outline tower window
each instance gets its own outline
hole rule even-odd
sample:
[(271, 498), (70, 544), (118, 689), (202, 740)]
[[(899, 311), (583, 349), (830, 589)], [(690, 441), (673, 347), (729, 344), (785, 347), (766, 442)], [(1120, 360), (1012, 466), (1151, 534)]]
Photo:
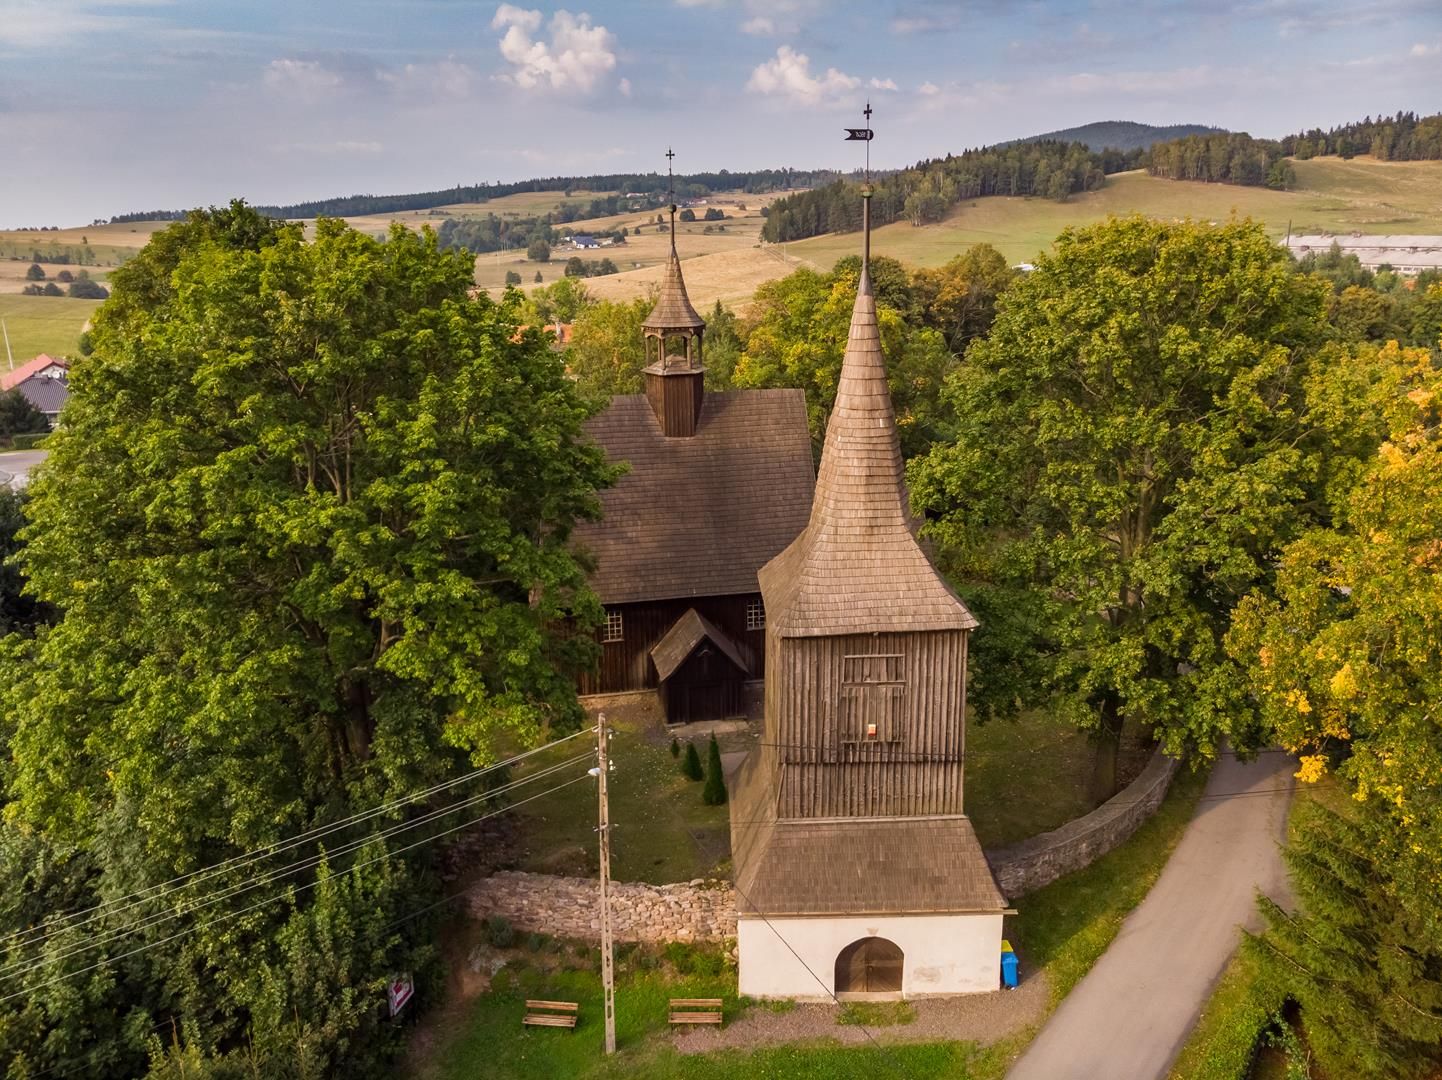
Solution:
[(751, 631), (760, 631), (766, 628), (764, 603), (760, 600), (751, 600), (747, 602), (746, 613), (746, 630)]
[(875, 743), (896, 742), (902, 739), (906, 700), (902, 654), (845, 655), (843, 663), (840, 711), (840, 739), (848, 743)]
[(608, 610), (606, 613), (606, 617), (602, 640), (604, 643), (621, 642), (623, 638), (623, 617), (621, 612)]

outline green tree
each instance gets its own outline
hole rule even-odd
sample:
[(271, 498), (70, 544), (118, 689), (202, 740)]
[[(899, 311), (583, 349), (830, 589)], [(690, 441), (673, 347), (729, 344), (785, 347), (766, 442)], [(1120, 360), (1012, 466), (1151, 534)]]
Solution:
[(551, 244), (543, 237), (537, 237), (529, 242), (527, 249), (527, 258), (532, 261), (544, 263), (551, 261)]
[(521, 274), (514, 270), (508, 270), (505, 274), (504, 280), (506, 287), (515, 286), (519, 286), (522, 282)]
[(699, 754), (695, 746), (694, 742), (688, 741), (685, 752), (681, 759), (680, 770), (683, 776), (692, 781), (702, 781), (704, 774)]
[[(52, 436), (48, 466), (34, 480), (19, 562), (35, 593), (64, 614), (32, 639), (6, 638), (0, 665), (0, 740), (7, 748), (4, 815), (88, 871), (82, 893), (114, 897), (378, 805), (582, 719), (571, 679), (594, 654), (589, 631), (600, 611), (567, 544), (572, 522), (597, 510), (595, 490), (613, 475), (582, 431), (587, 412), (540, 329), (520, 330), (516, 306), (471, 298), (472, 259), (397, 226), (384, 243), (321, 219), (312, 241), (239, 205), (192, 216), (162, 233), (111, 278), (116, 292), (95, 318), (93, 354), (74, 371), (65, 427)], [(119, 1014), (132, 1033), (179, 1014), (204, 1054), (239, 1055), (289, 1037), (281, 1024), (306, 1023), (328, 1075), (375, 1076), (395, 1040), (376, 1020), (375, 985), (393, 972), (425, 969), (427, 926), (395, 919), (425, 906), (434, 889), (433, 845), (353, 874), (362, 856), (349, 855), (335, 877), (361, 897), (344, 905), (369, 928), (340, 954), (316, 937), (326, 915), (324, 878), (289, 897), (271, 887), (269, 906), (126, 962), (93, 991), (103, 1002), (80, 1013), (63, 1002), (73, 989), (39, 987), (55, 969), (33, 965), (15, 978), (34, 1017), (24, 1054)], [(174, 932), (173, 922), (117, 944), (85, 941), (76, 967)], [(232, 882), (228, 875), (179, 893), (178, 905)], [(208, 914), (237, 916), (253, 897), (227, 899)], [(299, 918), (314, 947), (292, 944)], [(323, 965), (345, 963), (344, 990)], [(110, 1063), (95, 1076), (133, 1074)]]
[(543, 276), (541, 271), (537, 270), (533, 279), (534, 283), (539, 284), (543, 282)]
[[(55, 282), (51, 281), (46, 283), (41, 294), (48, 296), (62, 296), (66, 294)], [(74, 289), (74, 284), (69, 288)]]
[[(835, 397), (845, 350), (859, 274), (859, 260), (842, 260), (830, 275), (803, 268), (782, 279), (766, 283), (757, 290), (743, 352), (732, 376), (735, 387), (799, 387), (805, 389), (812, 438), (819, 447)], [(910, 325), (901, 314), (878, 299), (878, 319), (903, 451), (908, 456), (922, 452), (946, 430), (947, 416), (940, 400), (943, 382), (954, 361), (937, 331)]]
[(0, 394), (0, 438), (8, 439), (16, 435), (43, 432), (49, 430), (49, 423), (44, 414), (38, 409), (16, 388)]
[(1311, 802), (1302, 806), (1284, 854), (1297, 904), (1290, 912), (1264, 898), (1261, 902), (1269, 929), (1246, 947), (1260, 954), (1300, 1006), (1310, 1048), (1327, 1076), (1417, 1078), (1434, 1076), (1442, 1058), (1442, 951), (1435, 889), (1420, 897), (1410, 881), (1400, 880), (1385, 840), (1393, 825), (1376, 806), (1363, 806), (1343, 815)]
[[(1314, 341), (1322, 300), (1320, 285), (1293, 272), (1290, 257), (1252, 223), (1174, 224), (1134, 217), (1064, 232), (1051, 252), (1003, 295), (990, 337), (974, 343), (946, 387), (957, 434), (912, 469), (914, 500), (934, 517), (932, 531), (965, 591), (978, 585), (1026, 600), (1035, 634), (1009, 634), (1020, 654), (985, 658), (994, 665), (1014, 662), (1042, 675), (1033, 689), (1065, 717), (1093, 733), (1098, 748), (1092, 795), (1103, 799), (1115, 790), (1116, 751), (1126, 719), (1153, 727), (1174, 753), (1191, 744), (1209, 752), (1224, 733), (1251, 744), (1238, 677), (1221, 647), (1231, 606), (1268, 574), (1272, 552), (1296, 530), (1308, 479), (1296, 403), (1300, 353)], [(1020, 679), (998, 676), (999, 684), (1019, 689)], [(1003, 712), (1026, 702), (991, 701)]]
[[(1227, 646), (1248, 671), (1251, 689), (1267, 727), (1283, 746), (1301, 754), (1300, 778), (1315, 781), (1334, 764), (1360, 801), (1380, 803), (1398, 826), (1386, 853), (1420, 893), (1434, 897), (1442, 886), (1442, 721), (1434, 706), (1442, 695), (1442, 599), (1436, 586), (1442, 571), (1442, 437), (1438, 430), (1442, 384), (1428, 350), (1399, 350), (1394, 344), (1376, 353), (1384, 361), (1401, 362), (1410, 378), (1379, 383), (1388, 411), (1388, 434), (1337, 510), (1335, 527), (1309, 530), (1282, 552), (1274, 594), (1257, 593), (1239, 605)], [(1333, 492), (1342, 489), (1347, 473), (1339, 473)]]
[(939, 268), (917, 270), (913, 277), (913, 290), (923, 323), (941, 332), (952, 351), (960, 355), (971, 341), (986, 334), (994, 320), (998, 298), (1017, 275), (1003, 255), (989, 244), (982, 243), (974, 245)]
[(679, 218), (682, 222), (693, 222), (697, 220), (694, 210), (688, 208), (680, 211)]
[(584, 309), (593, 302), (584, 283), (579, 278), (563, 277), (547, 287), (532, 290), (526, 298), (521, 317), (524, 322), (533, 325), (550, 325), (556, 322), (573, 323)]
[(18, 535), (24, 523), (24, 495), (8, 487), (0, 487), (0, 636), (16, 632), (30, 634), (52, 614), (47, 607), (26, 592), (26, 579), (20, 567), (11, 561), (22, 546)]
[(94, 281), (87, 278), (82, 278), (76, 280), (67, 287), (66, 295), (77, 298), (103, 300), (109, 297), (109, 292), (105, 287)]
[(31, 281), (40, 281), (46, 279), (46, 274), (43, 268), (37, 263), (32, 263), (27, 269), (25, 275), (26, 280)]
[(614, 395), (640, 393), (643, 389), (642, 369), (645, 365), (643, 323), (654, 303), (649, 298), (641, 297), (627, 302), (600, 301), (587, 305), (574, 318), (568, 354), (568, 366), (580, 390), (599, 406), (605, 404)]
[(715, 806), (724, 805), (727, 801), (727, 792), (722, 761), (718, 743), (713, 732), (709, 742), (708, 755), (705, 774), (705, 784), (702, 796), (705, 805)]

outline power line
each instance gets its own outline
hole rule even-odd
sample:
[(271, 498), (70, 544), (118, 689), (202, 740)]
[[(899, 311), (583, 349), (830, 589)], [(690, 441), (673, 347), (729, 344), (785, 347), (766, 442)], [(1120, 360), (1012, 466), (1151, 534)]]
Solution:
[[(288, 888), (283, 892), (234, 912), (213, 918), (155, 941), (27, 988), (0, 997), (0, 1004), (18, 997), (26, 995), (160, 946), (211, 926), (219, 924), (252, 912), (287, 896), (291, 897), (317, 887), (320, 883), (319, 879), (301, 886)], [(589, 778), (588, 774), (578, 777), (501, 809), (490, 812), (451, 828), (357, 864), (337, 873), (336, 877), (362, 869), (498, 815), (508, 812), (515, 807), (546, 796)]]
[(168, 881), (59, 917), (63, 919), (75, 919), (88, 915), (86, 919), (53, 928), (48, 924), (13, 932), (0, 938), (0, 945), (30, 933), (42, 938), (59, 931), (86, 925), (108, 909), (119, 907), (123, 910), (150, 899), (157, 899), (193, 879), (205, 880), (221, 873), (293, 848), (373, 817), (380, 816), (445, 790), (476, 779), (495, 770), (512, 765), (591, 731), (588, 727), (523, 753), (381, 805), (305, 831), (292, 837), (173, 878)]
[(69, 957), (131, 936), (143, 930), (195, 912), (273, 882), (277, 876), (283, 877), (317, 866), (323, 861), (348, 854), (377, 840), (412, 830), (433, 821), (551, 775), (590, 757), (589, 753), (584, 753), (500, 788), (473, 795), (413, 819), (347, 843), (330, 852), (322, 851), (281, 868), (268, 871), (265, 878), (252, 878), (224, 888), (208, 897), (174, 911), (156, 913), (128, 926), (120, 927), (57, 955), (29, 960), (16, 960), (0, 967), (0, 977), (8, 976), (17, 970), (37, 964), (42, 965), (54, 964)]

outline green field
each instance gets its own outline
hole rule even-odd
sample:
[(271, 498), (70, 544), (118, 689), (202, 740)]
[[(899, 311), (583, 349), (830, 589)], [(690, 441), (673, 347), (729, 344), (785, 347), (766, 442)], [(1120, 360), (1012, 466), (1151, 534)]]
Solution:
[[(82, 328), (101, 302), (63, 297), (42, 297), (0, 294), (0, 316), (4, 321), (12, 355), (17, 365), (42, 352), (57, 356), (76, 353)], [(0, 362), (5, 362), (4, 356), (0, 354)]]
[[(1271, 234), (1282, 238), (1290, 223), (1293, 232), (1442, 233), (1442, 162), (1378, 162), (1365, 157), (1346, 161), (1330, 158), (1294, 163), (1300, 189), (1286, 193), (1263, 188), (1158, 179), (1137, 171), (1112, 175), (1101, 191), (1074, 196), (1065, 203), (1037, 198), (988, 197), (965, 202), (943, 222), (918, 228), (902, 222), (874, 230), (873, 251), (915, 266), (938, 266), (975, 243), (989, 242), (1012, 261), (1027, 261), (1049, 246), (1065, 227), (1099, 222), (1109, 216), (1136, 213), (1163, 219), (1224, 220), (1233, 215), (1261, 220)], [(828, 269), (838, 258), (859, 252), (859, 237), (854, 234), (831, 234), (785, 245), (786, 253)]]

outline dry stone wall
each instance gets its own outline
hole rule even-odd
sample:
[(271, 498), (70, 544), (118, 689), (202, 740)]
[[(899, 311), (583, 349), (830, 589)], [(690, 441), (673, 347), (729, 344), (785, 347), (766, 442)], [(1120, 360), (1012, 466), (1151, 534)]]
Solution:
[[(1089, 864), (1126, 840), (1161, 804), (1179, 763), (1157, 751), (1140, 776), (1119, 794), (1095, 810), (1059, 828), (1010, 847), (986, 853), (1003, 893), (1012, 900)], [(701, 880), (662, 886), (637, 883), (612, 883), (612, 915), (615, 940), (628, 943), (717, 942), (735, 938), (737, 921), (734, 889), (727, 881)], [(598, 940), (600, 933), (596, 880), (504, 870), (479, 881), (470, 892), (469, 909), (476, 918), (503, 916), (518, 930), (577, 940)]]
[[(613, 883), (611, 889), (613, 934), (617, 941), (646, 943), (718, 941), (736, 937), (736, 908), (733, 889), (727, 881), (699, 881), (659, 886), (637, 883)], [(518, 930), (580, 940), (599, 940), (598, 887), (596, 880), (507, 871), (480, 880), (470, 894), (469, 907), (475, 917), (503, 916)]]
[(1165, 796), (1178, 765), (1177, 760), (1165, 756), (1158, 748), (1142, 773), (1122, 791), (1093, 811), (1056, 829), (1003, 849), (986, 853), (1001, 891), (1012, 900), (1047, 884), (1070, 872), (1083, 868), (1125, 841), (1156, 811)]

